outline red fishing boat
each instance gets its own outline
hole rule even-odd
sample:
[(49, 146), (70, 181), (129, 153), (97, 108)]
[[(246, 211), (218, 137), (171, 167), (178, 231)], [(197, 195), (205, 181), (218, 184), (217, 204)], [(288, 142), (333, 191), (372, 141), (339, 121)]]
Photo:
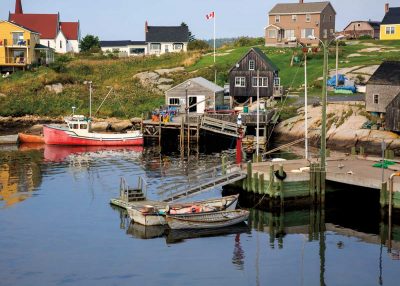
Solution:
[(140, 131), (129, 131), (126, 133), (99, 133), (91, 132), (90, 127), (91, 120), (81, 115), (73, 115), (73, 116), (65, 118), (66, 126), (52, 125), (44, 125), (43, 130), (45, 143), (51, 145), (63, 145), (86, 146), (140, 146), (144, 144), (143, 135)]

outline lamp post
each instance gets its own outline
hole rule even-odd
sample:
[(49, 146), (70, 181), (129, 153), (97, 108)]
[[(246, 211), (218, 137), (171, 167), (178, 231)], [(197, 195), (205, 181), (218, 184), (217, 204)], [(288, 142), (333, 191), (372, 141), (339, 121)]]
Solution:
[(322, 44), (324, 52), (323, 76), (323, 80), (322, 101), (322, 116), (321, 137), (321, 148), (320, 152), (321, 162), (320, 161), (321, 172), (326, 173), (326, 130), (327, 96), (327, 88), (328, 66), (328, 48), (335, 39), (336, 41), (345, 37), (341, 35), (328, 42), (328, 40), (323, 41), (317, 37), (313, 36), (309, 36), (308, 38), (314, 40), (318, 40)]

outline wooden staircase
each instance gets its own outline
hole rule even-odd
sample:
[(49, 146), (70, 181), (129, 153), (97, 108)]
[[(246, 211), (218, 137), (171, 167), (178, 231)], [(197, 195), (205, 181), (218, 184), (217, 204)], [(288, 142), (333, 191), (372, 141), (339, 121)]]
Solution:
[(202, 116), (201, 124), (200, 128), (204, 130), (224, 135), (237, 138), (239, 137), (239, 131), (240, 127), (243, 131), (244, 135), (246, 131), (246, 126), (241, 126), (235, 123), (230, 122), (217, 119), (205, 116), (203, 118)]

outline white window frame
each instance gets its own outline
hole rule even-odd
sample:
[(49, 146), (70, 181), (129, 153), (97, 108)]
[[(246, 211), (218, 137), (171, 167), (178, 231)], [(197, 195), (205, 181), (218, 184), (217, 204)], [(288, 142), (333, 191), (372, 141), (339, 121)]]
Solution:
[(173, 50), (183, 50), (183, 44), (179, 43), (175, 44), (173, 44)]
[[(171, 106), (178, 106), (182, 105), (179, 103), (181, 103), (180, 98), (176, 97), (170, 97), (168, 101), (170, 107)], [(171, 102), (172, 99), (174, 102)], [(176, 102), (177, 100), (177, 104)]]
[(269, 29), (268, 31), (267, 29), (267, 34), (268, 38), (272, 39), (276, 39), (277, 37), (277, 30), (273, 29)]
[(280, 15), (275, 15), (275, 23), (280, 23)]
[(373, 94), (373, 103), (375, 104), (379, 104), (379, 94)]
[(306, 21), (307, 23), (311, 22), (311, 14), (306, 14)]
[[(161, 44), (159, 43), (151, 43), (150, 46), (150, 50), (155, 51), (160, 51), (161, 49)], [(157, 46), (159, 48), (153, 48)]]
[(255, 61), (253, 60), (249, 60), (249, 69), (250, 71), (254, 71), (255, 69)]
[(246, 78), (244, 77), (235, 77), (235, 87), (246, 87)]
[(297, 22), (297, 15), (295, 14), (293, 15), (292, 16), (292, 22), (295, 22), (293, 23)]
[(284, 38), (286, 39), (290, 39), (295, 38), (295, 30), (293, 29), (288, 29), (284, 31)]
[(395, 27), (393, 26), (387, 26), (385, 30), (386, 35), (394, 35), (395, 33)]
[(308, 34), (306, 34), (306, 32), (307, 30), (311, 31), (311, 35), (313, 36), (314, 36), (315, 30), (312, 28), (306, 28), (306, 29), (302, 29), (301, 32), (301, 38), (304, 39), (308, 39), (308, 36), (311, 36)]
[(257, 84), (257, 77), (253, 77), (252, 80), (252, 86), (254, 87), (268, 87), (268, 77), (259, 77), (258, 83), (259, 81), (259, 86)]

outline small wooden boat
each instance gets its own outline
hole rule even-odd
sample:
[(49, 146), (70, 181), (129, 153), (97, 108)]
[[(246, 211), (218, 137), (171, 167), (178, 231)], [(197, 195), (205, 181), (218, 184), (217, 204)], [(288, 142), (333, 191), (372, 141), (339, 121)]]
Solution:
[(19, 133), (18, 136), (19, 142), (22, 143), (28, 143), (43, 144), (45, 143), (43, 135), (25, 134), (27, 133)]
[(239, 195), (233, 195), (221, 198), (202, 201), (187, 203), (169, 205), (164, 209), (157, 208), (153, 206), (133, 207), (127, 208), (128, 213), (130, 217), (134, 222), (147, 226), (166, 225), (165, 215), (171, 213), (175, 215), (191, 213), (199, 213), (212, 212), (224, 210), (235, 210), (238, 201)]
[(8, 144), (17, 144), (18, 142), (18, 135), (7, 135), (5, 136), (0, 136), (0, 145), (3, 144), (7, 145)]
[(235, 225), (242, 222), (247, 220), (249, 216), (249, 211), (245, 210), (236, 210), (232, 211), (223, 211), (207, 213), (201, 213), (181, 215), (166, 215), (166, 221), (169, 227), (174, 230), (179, 229), (199, 229), (220, 228)]

